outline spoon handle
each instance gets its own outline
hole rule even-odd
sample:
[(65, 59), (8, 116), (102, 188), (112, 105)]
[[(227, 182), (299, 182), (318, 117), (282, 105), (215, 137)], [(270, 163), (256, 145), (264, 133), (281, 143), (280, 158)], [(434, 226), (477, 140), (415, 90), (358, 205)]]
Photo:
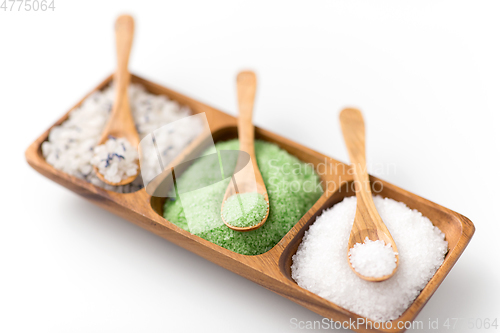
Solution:
[(128, 70), (128, 64), (132, 46), (134, 31), (134, 21), (132, 17), (128, 15), (122, 15), (117, 18), (115, 25), (115, 34), (117, 57), (117, 67), (114, 78), (115, 90), (115, 101), (113, 107), (112, 123), (110, 123), (109, 131), (120, 131), (124, 128), (135, 130), (135, 124), (130, 109), (128, 97), (128, 88), (130, 81), (130, 74)]
[(360, 111), (356, 109), (344, 109), (340, 115), (340, 122), (344, 138), (348, 151), (354, 176), (356, 195), (358, 200), (357, 209), (356, 213), (363, 222), (367, 229), (375, 229), (374, 226), (381, 228), (386, 229), (375, 207), (372, 196), (369, 177), (366, 166), (365, 139), (365, 127), (363, 117)]
[(117, 58), (117, 67), (114, 78), (115, 97), (111, 114), (101, 140), (106, 142), (108, 135), (117, 136), (123, 136), (126, 132), (126, 137), (135, 148), (139, 143), (139, 139), (132, 114), (130, 108), (128, 97), (128, 88), (130, 81), (130, 74), (128, 70), (128, 64), (133, 40), (134, 30), (134, 21), (132, 17), (128, 15), (122, 15), (116, 19), (115, 28), (115, 34)]
[(254, 139), (254, 128), (252, 120), (254, 103), (256, 91), (256, 74), (250, 71), (243, 71), (238, 74), (237, 79), (237, 90), (239, 111), (238, 122), (238, 134), (240, 142), (240, 150), (249, 154), (253, 162), (255, 162)]
[(132, 17), (128, 15), (122, 15), (115, 21), (115, 35), (117, 55), (117, 68), (115, 76), (115, 83), (119, 88), (127, 87), (130, 80), (130, 75), (128, 69), (128, 64), (131, 51), (134, 33), (134, 21)]

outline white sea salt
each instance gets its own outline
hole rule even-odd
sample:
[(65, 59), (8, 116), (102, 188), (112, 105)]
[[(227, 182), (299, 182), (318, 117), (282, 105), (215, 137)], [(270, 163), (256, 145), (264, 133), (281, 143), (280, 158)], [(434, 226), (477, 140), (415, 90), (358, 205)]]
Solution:
[(355, 271), (366, 277), (372, 277), (376, 278), (388, 275), (392, 273), (396, 267), (396, 257), (391, 245), (392, 244), (387, 244), (382, 240), (371, 241), (367, 236), (363, 243), (357, 243), (349, 250), (348, 255), (351, 265)]
[[(71, 112), (68, 119), (60, 125), (55, 127), (50, 131), (48, 140), (42, 144), (42, 152), (47, 162), (63, 172), (85, 180), (105, 189), (121, 193), (127, 193), (137, 191), (143, 187), (143, 182), (140, 174), (131, 184), (120, 186), (114, 186), (106, 184), (95, 175), (91, 162), (94, 156), (94, 151), (111, 112), (113, 102), (115, 95), (113, 85), (103, 90), (95, 92), (83, 101), (82, 105)], [(131, 111), (135, 121), (137, 130), (141, 139), (153, 131), (163, 126), (191, 115), (190, 108), (182, 106), (163, 95), (155, 95), (147, 92), (143, 86), (136, 84), (130, 84), (128, 93)], [(195, 117), (191, 117), (194, 121), (184, 122), (179, 126), (174, 126), (168, 134), (156, 138), (161, 156), (176, 156), (203, 130), (203, 124)], [(156, 154), (143, 158), (141, 163), (154, 166), (158, 169), (150, 167), (146, 168), (156, 174), (160, 171)], [(126, 172), (133, 173), (128, 168)]]
[(444, 239), (444, 234), (417, 210), (412, 210), (403, 203), (390, 199), (376, 196), (374, 200), (376, 208), (398, 246), (399, 266), (393, 277), (383, 282), (369, 282), (358, 277), (349, 266), (346, 255), (350, 231), (353, 223), (356, 209), (356, 197), (349, 197), (322, 213), (306, 232), (296, 254), (293, 256), (292, 277), (300, 286), (348, 310), (376, 321), (386, 321), (398, 318), (411, 304), (432, 277), (443, 262), (449, 244)]

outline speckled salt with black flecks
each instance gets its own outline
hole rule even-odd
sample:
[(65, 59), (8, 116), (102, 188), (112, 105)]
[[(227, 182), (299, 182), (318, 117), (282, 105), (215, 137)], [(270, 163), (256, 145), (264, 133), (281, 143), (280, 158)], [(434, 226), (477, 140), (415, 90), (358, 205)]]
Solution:
[(132, 146), (126, 138), (118, 138), (111, 136), (109, 136), (108, 140), (103, 144), (94, 147), (94, 155), (90, 162), (94, 166), (98, 168), (98, 172), (108, 181), (115, 184), (132, 176), (136, 176), (138, 172), (138, 152), (136, 148)]
[[(95, 155), (94, 150), (100, 138), (110, 114), (115, 96), (113, 85), (100, 91), (96, 91), (83, 101), (82, 105), (70, 112), (68, 119), (60, 125), (55, 127), (50, 131), (48, 139), (42, 145), (42, 152), (47, 162), (56, 168), (70, 175), (80, 178), (105, 189), (121, 193), (127, 193), (137, 191), (143, 187), (143, 182), (140, 174), (131, 184), (120, 186), (114, 186), (106, 184), (95, 175), (91, 161)], [(140, 139), (162, 126), (191, 115), (190, 109), (175, 102), (162, 95), (155, 95), (147, 92), (143, 86), (136, 84), (130, 84), (128, 91), (129, 101), (131, 110)], [(156, 138), (162, 156), (171, 159), (179, 154), (203, 129), (203, 125), (195, 116), (193, 120), (174, 127)], [(146, 170), (155, 174), (150, 179), (161, 171), (156, 154), (141, 159), (141, 163), (147, 166)], [(133, 173), (128, 168), (126, 172)]]
[(416, 210), (410, 209), (403, 203), (390, 199), (377, 196), (374, 200), (377, 210), (397, 245), (399, 256), (399, 266), (393, 277), (383, 282), (371, 282), (361, 279), (350, 268), (347, 257), (348, 241), (356, 210), (356, 197), (349, 197), (323, 212), (305, 233), (296, 253), (293, 257), (292, 276), (298, 285), (352, 312), (376, 321), (387, 321), (396, 319), (407, 309), (432, 277), (443, 262), (448, 249), (448, 244), (442, 231), (433, 225), (429, 219)]

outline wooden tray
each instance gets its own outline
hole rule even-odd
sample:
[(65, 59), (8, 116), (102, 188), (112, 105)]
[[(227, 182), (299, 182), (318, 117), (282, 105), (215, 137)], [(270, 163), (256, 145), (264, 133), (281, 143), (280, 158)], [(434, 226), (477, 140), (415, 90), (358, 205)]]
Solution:
[[(292, 256), (296, 251), (304, 233), (323, 210), (332, 206), (347, 196), (354, 195), (349, 185), (352, 180), (347, 165), (266, 130), (256, 127), (256, 137), (276, 144), (304, 162), (311, 163), (320, 171), (325, 192), (314, 205), (285, 236), (276, 246), (266, 253), (256, 256), (249, 256), (237, 254), (189, 233), (166, 220), (162, 217), (164, 198), (152, 197), (143, 189), (133, 193), (123, 194), (105, 190), (54, 168), (45, 161), (41, 151), (41, 144), (47, 140), (50, 128), (41, 135), (26, 151), (26, 160), (36, 171), (96, 204), (129, 221), (166, 239), (216, 264), (244, 277), (325, 317), (342, 322), (357, 319), (361, 317), (298, 286), (291, 277), (290, 269)], [(444, 232), (449, 245), (449, 251), (442, 265), (412, 304), (397, 320), (392, 321), (392, 329), (370, 329), (366, 327), (360, 327), (357, 332), (402, 332), (406, 329), (397, 329), (399, 322), (412, 321), (437, 289), (465, 249), (475, 230), (473, 223), (464, 216), (420, 197), (372, 176), (372, 183), (378, 179), (377, 186), (383, 185), (383, 190), (378, 194), (406, 203), (410, 208), (419, 210)], [(215, 141), (236, 137), (236, 118), (174, 91), (133, 75), (132, 82), (141, 84), (152, 94), (162, 94), (187, 106), (195, 113), (205, 112)], [(112, 81), (111, 75), (71, 109), (78, 107), (86, 97), (96, 90), (101, 90)], [(53, 126), (59, 125), (67, 119), (69, 112), (60, 119)]]

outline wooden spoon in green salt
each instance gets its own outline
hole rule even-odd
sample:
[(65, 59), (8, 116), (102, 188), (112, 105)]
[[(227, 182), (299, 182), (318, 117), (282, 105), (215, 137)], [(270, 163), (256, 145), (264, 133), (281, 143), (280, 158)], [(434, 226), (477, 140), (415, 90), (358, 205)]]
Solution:
[(253, 108), (256, 89), (256, 74), (250, 71), (243, 71), (238, 74), (237, 79), (237, 86), (239, 113), (238, 124), (239, 150), (249, 155), (251, 162), (246, 165), (248, 158), (244, 158), (243, 153), (238, 157), (236, 170), (241, 170), (232, 176), (232, 180), (227, 188), (222, 202), (221, 213), (223, 222), (230, 228), (237, 231), (249, 231), (257, 229), (265, 223), (269, 214), (269, 200), (267, 191), (263, 179), (256, 161), (254, 142), (254, 127), (252, 121)]

